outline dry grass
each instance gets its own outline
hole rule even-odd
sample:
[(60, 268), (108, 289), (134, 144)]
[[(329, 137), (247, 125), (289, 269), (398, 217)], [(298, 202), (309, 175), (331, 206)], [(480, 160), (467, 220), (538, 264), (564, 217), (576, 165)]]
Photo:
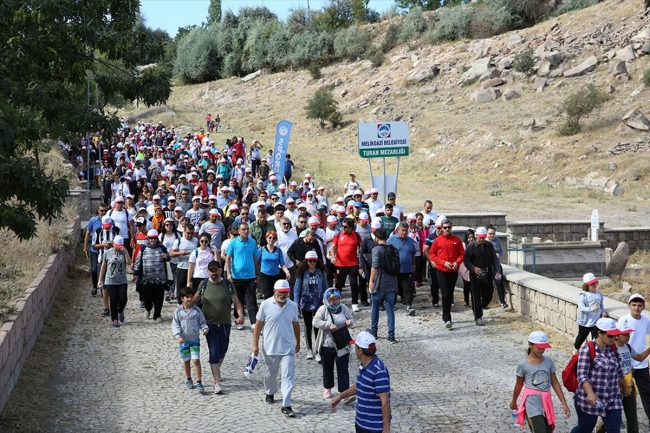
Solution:
[[(68, 202), (59, 217), (52, 220), (51, 225), (44, 221), (38, 222), (36, 237), (22, 242), (11, 232), (7, 230), (0, 231), (3, 248), (0, 248), (0, 320), (4, 321), (5, 317), (15, 311), (15, 300), (21, 297), (47, 261), (48, 257), (59, 249), (61, 245), (71, 246), (72, 236), (67, 230), (69, 226), (78, 215), (77, 207)], [(63, 168), (63, 157), (57, 150), (53, 150), (40, 156), (42, 164), (48, 174), (56, 172), (74, 178), (74, 174)]]

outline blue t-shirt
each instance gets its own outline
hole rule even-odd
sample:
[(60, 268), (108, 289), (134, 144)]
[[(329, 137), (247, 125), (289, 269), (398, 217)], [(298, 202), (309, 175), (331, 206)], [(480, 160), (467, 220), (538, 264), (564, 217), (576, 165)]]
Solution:
[(387, 244), (394, 246), (398, 250), (400, 258), (400, 273), (413, 273), (413, 266), (412, 255), (416, 255), (415, 254), (417, 250), (413, 239), (407, 236), (403, 242), (398, 235), (393, 235), (388, 239)]
[(355, 423), (365, 430), (372, 432), (383, 432), (383, 419), (381, 405), (381, 401), (378, 394), (387, 392), (390, 400), (390, 381), (389, 372), (384, 364), (376, 355), (365, 368), (360, 367), (356, 382), (357, 396), (358, 401), (356, 414)]
[(285, 163), (284, 176), (287, 177), (291, 176), (292, 174), (292, 168), (294, 164), (293, 161), (289, 160), (286, 160)]
[(255, 263), (254, 262), (253, 257), (257, 257), (259, 260), (259, 252), (255, 241), (251, 236), (244, 242), (240, 237), (230, 240), (226, 253), (227, 255), (231, 256), (232, 261), (231, 266), (231, 275), (233, 279), (254, 279), (256, 275)]
[(266, 275), (271, 276), (275, 276), (279, 274), (281, 269), (285, 264), (281, 248), (275, 247), (273, 252), (269, 252), (269, 250), (265, 247), (259, 248), (261, 260), (260, 261), (260, 272)]
[(95, 241), (94, 236), (95, 238), (95, 233), (98, 228), (102, 227), (101, 219), (100, 217), (96, 215), (90, 219), (88, 224), (87, 229), (91, 234), (91, 236), (90, 251), (94, 253), (98, 253), (98, 250), (94, 248)]

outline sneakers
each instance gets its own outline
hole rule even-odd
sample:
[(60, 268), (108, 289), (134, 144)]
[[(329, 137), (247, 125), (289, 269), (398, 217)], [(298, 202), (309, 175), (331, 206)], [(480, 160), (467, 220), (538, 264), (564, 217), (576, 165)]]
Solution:
[(318, 353), (316, 354), (315, 355), (315, 361), (319, 364), (321, 364), (321, 357), (319, 353)]
[(414, 316), (416, 313), (415, 309), (414, 309), (409, 305), (406, 310), (408, 316)]
[(353, 403), (355, 400), (356, 402), (356, 396), (351, 396), (343, 399), (343, 403), (346, 405)]
[(281, 412), (286, 416), (289, 418), (291, 418), (295, 417), (295, 414), (290, 405), (286, 407), (281, 407)]
[(201, 382), (197, 382), (196, 387), (196, 388), (200, 393), (204, 393), (205, 390), (204, 387)]
[(144, 301), (140, 301), (140, 308), (145, 308), (145, 304)]
[(195, 387), (193, 383), (192, 379), (187, 379), (186, 381), (186, 385), (187, 389), (194, 389)]
[(308, 349), (307, 351), (307, 355), (306, 359), (309, 360), (313, 360), (314, 358), (314, 354), (312, 349)]
[(375, 338), (377, 338), (377, 334), (374, 332), (369, 328), (368, 327), (365, 331), (372, 335)]
[(465, 302), (464, 305), (464, 307), (467, 307), (465, 308), (470, 307), (469, 303)]
[(98, 289), (97, 288), (93, 288), (91, 291), (91, 295), (94, 296), (98, 295), (97, 294)]
[(451, 330), (452, 326), (453, 325), (451, 321), (447, 321), (445, 324), (445, 327), (450, 330)]
[(237, 330), (244, 330), (244, 325), (242, 324), (237, 324), (236, 327)]
[(103, 317), (108, 317), (110, 314), (110, 310), (108, 309), (104, 309), (101, 315)]
[(214, 385), (214, 394), (223, 394), (222, 389), (219, 382), (215, 382)]
[(433, 308), (435, 309), (439, 309), (440, 307), (438, 303), (434, 304), (433, 303)]
[(274, 396), (272, 395), (266, 395), (265, 400), (265, 402), (269, 404), (273, 404), (274, 402)]
[(118, 327), (120, 326), (117, 320), (113, 320), (112, 322), (112, 326), (114, 327)]
[(145, 319), (149, 319), (151, 314), (151, 311), (145, 310), (144, 315)]
[(361, 305), (366, 307), (370, 306), (370, 304), (366, 299), (365, 301), (361, 301)]
[(124, 322), (124, 315), (123, 313), (119, 313), (118, 316), (120, 322)]
[(159, 318), (155, 319), (155, 322), (158, 323), (162, 323), (162, 319), (161, 317), (157, 317)]
[(506, 303), (502, 303), (501, 302), (500, 307), (506, 309), (504, 308), (508, 308), (508, 304)]
[(171, 302), (171, 299), (169, 295), (166, 295), (168, 296), (164, 296), (166, 297), (164, 298), (166, 302)]
[(388, 336), (390, 337), (387, 337), (387, 339), (388, 343), (392, 344), (396, 344), (397, 342), (394, 336), (392, 337)]
[(577, 354), (579, 350), (574, 348), (572, 353), (573, 355)]
[(327, 399), (330, 399), (332, 396), (331, 389), (324, 389), (323, 393), (323, 397)]
[(483, 323), (482, 318), (479, 318), (475, 320), (475, 324), (478, 326), (483, 326)]
[(352, 311), (355, 312), (355, 313), (360, 311), (359, 305), (357, 304), (352, 304)]

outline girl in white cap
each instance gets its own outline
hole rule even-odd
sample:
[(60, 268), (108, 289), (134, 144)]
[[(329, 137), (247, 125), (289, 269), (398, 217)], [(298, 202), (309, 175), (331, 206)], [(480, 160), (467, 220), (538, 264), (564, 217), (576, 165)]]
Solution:
[[(570, 418), (570, 411), (556, 376), (556, 367), (551, 359), (543, 355), (545, 350), (551, 347), (545, 333), (541, 331), (533, 331), (528, 338), (528, 347), (527, 356), (517, 364), (516, 372), (517, 378), (510, 407), (513, 410), (517, 410), (517, 423), (524, 429), (524, 418), (526, 418), (532, 432), (539, 433), (552, 433), (556, 419), (550, 390), (552, 386), (563, 407), (566, 417)], [(517, 406), (517, 400), (522, 389), (524, 389), (521, 402)]]
[(608, 317), (603, 305), (603, 296), (601, 292), (597, 290), (598, 284), (598, 280), (593, 273), (588, 273), (583, 276), (583, 292), (579, 294), (578, 303), (578, 310), (577, 323), (579, 326), (579, 331), (574, 343), (574, 349), (573, 353), (576, 354), (590, 333), (592, 338), (596, 338), (597, 334), (596, 321), (602, 317)]

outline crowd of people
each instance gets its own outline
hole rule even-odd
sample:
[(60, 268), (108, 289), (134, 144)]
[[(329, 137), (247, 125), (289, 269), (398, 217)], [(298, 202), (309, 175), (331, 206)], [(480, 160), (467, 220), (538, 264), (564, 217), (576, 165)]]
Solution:
[[(501, 307), (507, 307), (500, 260), (504, 250), (496, 235), (496, 227), (489, 225), (465, 232), (463, 240), (452, 234), (452, 221), (434, 211), (432, 202), (426, 199), (420, 212), (406, 213), (392, 191), (384, 204), (375, 188), (364, 190), (352, 172), (336, 198), (308, 172), (297, 182), (293, 176), (298, 168), (287, 154), (284, 173), (272, 172), (273, 151), (255, 139), (249, 147), (243, 137), (232, 136), (220, 147), (211, 136), (215, 121), (208, 113), (205, 130), (183, 136), (164, 126), (140, 122), (134, 128), (124, 123), (116, 135), (81, 143), (96, 158), (93, 182), (101, 191), (101, 203), (88, 226), (84, 248), (90, 259), (93, 297), (101, 290), (103, 301), (102, 316), (110, 317), (111, 326), (118, 328), (124, 320), (129, 273), (146, 318), (161, 323), (164, 301), (177, 305), (172, 321), (173, 336), (177, 340), (188, 388), (205, 392), (200, 366), (200, 336), (206, 337), (215, 393), (222, 394), (221, 367), (229, 346), (233, 311), (236, 330), (244, 330), (247, 317), (252, 333), (252, 353), (266, 364), (264, 383), (267, 404), (275, 403), (278, 371), (282, 377), (282, 414), (292, 418), (291, 395), (295, 378), (294, 363), (304, 337), (306, 358), (322, 364), (323, 394), (333, 406), (359, 400), (355, 424), (358, 432), (390, 431), (390, 380), (387, 367), (376, 355), (376, 338), (384, 332), (388, 343), (396, 343), (395, 316), (399, 299), (407, 316), (415, 316), (414, 294), (428, 280), (433, 309), (440, 309), (444, 328), (451, 329), (455, 287), (459, 276), (463, 282), (464, 304), (472, 310), (476, 326), (483, 326), (483, 311), (492, 301), (495, 287)], [(595, 352), (611, 359), (608, 336), (639, 331), (629, 353), (645, 369), (633, 370), (646, 412), (650, 410), (650, 381), (641, 338), (650, 332), (650, 323), (634, 309), (643, 297), (630, 298), (631, 315), (622, 319), (615, 333), (604, 310), (594, 275), (585, 275), (585, 294), (580, 297), (578, 322), (581, 328), (574, 347), (580, 349), (579, 378), (581, 385), (575, 402), (580, 424), (574, 431), (591, 431), (593, 416), (603, 416), (609, 429), (620, 410), (631, 396), (621, 382), (621, 392), (609, 385), (601, 389), (588, 379), (592, 373), (618, 379), (631, 368), (584, 361), (589, 352), (582, 345), (590, 332), (599, 346)], [(529, 354), (516, 370), (518, 378), (511, 407), (527, 418), (532, 431), (547, 431), (555, 419), (548, 404), (551, 386), (558, 394), (568, 417), (569, 411), (555, 379), (555, 365), (542, 354), (549, 346), (542, 332), (529, 337)], [(352, 341), (349, 330), (355, 323), (354, 314), (370, 306), (370, 326)], [(353, 351), (362, 364), (355, 384), (350, 385), (348, 366)], [(380, 311), (386, 311), (386, 330), (380, 333)], [(523, 387), (525, 402), (516, 404)], [(597, 399), (605, 407), (593, 409)], [(341, 300), (349, 295), (349, 307)], [(300, 319), (305, 332), (300, 334)]]

